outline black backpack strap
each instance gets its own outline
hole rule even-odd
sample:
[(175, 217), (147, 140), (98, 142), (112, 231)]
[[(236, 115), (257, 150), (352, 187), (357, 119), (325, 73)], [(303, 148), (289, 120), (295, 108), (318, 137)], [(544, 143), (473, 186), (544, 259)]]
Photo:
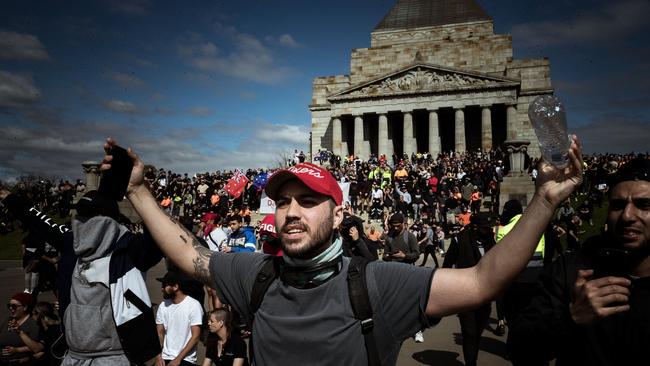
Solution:
[(356, 318), (360, 320), (365, 343), (368, 361), (370, 366), (379, 366), (380, 364), (378, 351), (375, 340), (372, 333), (374, 325), (372, 310), (368, 294), (368, 289), (366, 279), (366, 266), (370, 260), (365, 258), (356, 256), (351, 258), (348, 270), (347, 278), (349, 295), (350, 301)]
[(279, 256), (266, 261), (258, 273), (252, 289), (250, 303), (251, 313), (253, 316), (259, 308), (264, 298), (266, 292), (273, 281), (278, 277), (280, 272), (279, 268), (283, 262), (283, 258)]
[(279, 277), (280, 272), (280, 268), (283, 263), (283, 257), (277, 256), (266, 261), (258, 273), (252, 289), (250, 303), (251, 315), (249, 327), (251, 332), (249, 344), (249, 357), (252, 365), (254, 361), (252, 325), (256, 311), (259, 309), (264, 298), (266, 292), (273, 281)]

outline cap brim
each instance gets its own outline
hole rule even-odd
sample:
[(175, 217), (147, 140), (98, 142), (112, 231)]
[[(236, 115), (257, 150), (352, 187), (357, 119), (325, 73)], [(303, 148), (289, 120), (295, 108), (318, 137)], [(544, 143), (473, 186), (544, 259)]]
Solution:
[(264, 190), (267, 196), (273, 200), (277, 200), (277, 195), (280, 188), (283, 184), (292, 179), (296, 179), (300, 180), (296, 175), (287, 170), (283, 170), (273, 174), (268, 180)]

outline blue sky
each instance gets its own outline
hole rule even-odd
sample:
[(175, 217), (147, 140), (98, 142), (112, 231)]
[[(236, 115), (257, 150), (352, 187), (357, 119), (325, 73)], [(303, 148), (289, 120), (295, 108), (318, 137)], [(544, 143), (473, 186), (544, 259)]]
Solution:
[[(124, 146), (133, 146), (146, 162), (176, 171), (192, 173), (224, 169), (275, 166), (285, 151), (307, 150), (310, 119), (311, 84), (314, 77), (348, 74), (351, 49), (370, 47), (370, 32), (395, 3), (387, 0), (331, 1), (165, 1), (143, 0), (47, 1), (5, 0), (0, 15), (0, 179), (9, 179), (29, 172), (67, 178), (81, 177), (81, 161), (101, 159), (101, 147), (104, 137), (113, 136)], [(553, 86), (568, 108), (569, 127), (583, 139), (586, 151), (619, 152), (650, 150), (650, 45), (648, 41), (650, 4), (647, 0), (597, 1), (478, 1), (494, 20), (495, 33), (512, 33), (515, 58), (550, 58)]]

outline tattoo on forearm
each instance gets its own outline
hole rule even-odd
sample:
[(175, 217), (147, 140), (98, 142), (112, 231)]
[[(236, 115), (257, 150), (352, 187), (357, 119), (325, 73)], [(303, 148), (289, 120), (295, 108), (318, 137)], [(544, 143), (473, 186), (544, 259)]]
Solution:
[(188, 237), (196, 253), (196, 257), (192, 260), (194, 269), (194, 273), (193, 277), (197, 280), (211, 287), (212, 283), (209, 271), (209, 261), (212, 253), (209, 249), (202, 246), (195, 235), (190, 232), (187, 228), (174, 218), (172, 216), (168, 216), (170, 220), (182, 230), (186, 235), (180, 235), (180, 238), (184, 243), (188, 243)]
[(194, 240), (193, 244), (197, 254), (197, 257), (193, 261), (195, 278), (200, 281), (209, 286), (211, 286), (212, 282), (209, 271), (209, 263), (212, 252), (207, 248), (201, 246), (198, 240)]

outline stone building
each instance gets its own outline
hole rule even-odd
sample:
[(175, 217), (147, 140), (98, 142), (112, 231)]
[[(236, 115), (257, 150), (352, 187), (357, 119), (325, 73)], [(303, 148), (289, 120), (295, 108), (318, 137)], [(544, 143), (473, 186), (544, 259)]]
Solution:
[[(494, 34), (492, 18), (473, 0), (399, 0), (371, 33), (371, 47), (352, 50), (349, 75), (317, 77), (313, 82), (313, 94), (310, 109), (312, 117), (312, 153), (324, 148), (342, 155), (354, 154), (366, 160), (370, 155), (421, 152), (461, 151), (500, 146), (506, 140), (536, 140), (527, 115), (528, 104), (538, 95), (551, 94), (550, 65), (547, 59), (514, 60), (511, 34)], [(529, 150), (530, 155), (539, 156), (538, 146), (532, 143)]]

